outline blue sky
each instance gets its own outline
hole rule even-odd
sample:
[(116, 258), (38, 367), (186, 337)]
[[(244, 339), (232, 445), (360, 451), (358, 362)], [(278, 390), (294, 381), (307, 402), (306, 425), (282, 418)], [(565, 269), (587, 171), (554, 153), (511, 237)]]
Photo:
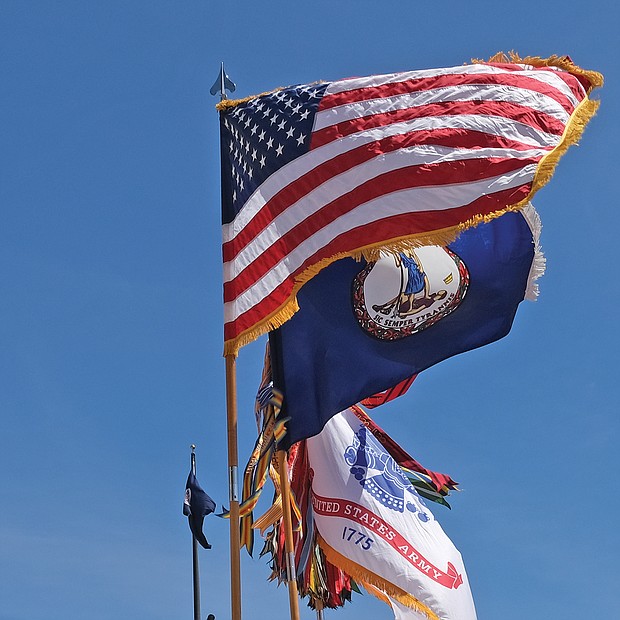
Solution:
[[(124, 2), (3, 0), (0, 6), (0, 570), (0, 620), (167, 619), (191, 617), (191, 539), (181, 508), (191, 442), (197, 443), (198, 479), (218, 503), (226, 502), (226, 445), (222, 335), (218, 128), (211, 87), (223, 59), (240, 97), (293, 83), (456, 64), (514, 49), (523, 55), (569, 54), (578, 65), (604, 73), (601, 110), (535, 201), (544, 224), (542, 242), (548, 263), (538, 303), (522, 303), (511, 334), (500, 342), (446, 361), (423, 374), (406, 397), (376, 412), (376, 420), (425, 465), (453, 476), (463, 487), (448, 509), (434, 512), (464, 556), (480, 620), (618, 618), (618, 421), (617, 236), (620, 226), (614, 185), (618, 137), (617, 5), (611, 2), (522, 2), (512, 6), (481, 2), (420, 3), (318, 0), (310, 4), (153, 0)], [(229, 619), (228, 523), (210, 516), (205, 529), (215, 548), (201, 553), (203, 612)], [(242, 558), (244, 620), (289, 617), (286, 590), (266, 581), (269, 571), (263, 559)], [(255, 436), (252, 408), (265, 346), (263, 339), (242, 349), (238, 363), (241, 465), (249, 455)], [(387, 607), (366, 594), (327, 618), (367, 620), (393, 617)], [(316, 617), (302, 605), (303, 619)]]

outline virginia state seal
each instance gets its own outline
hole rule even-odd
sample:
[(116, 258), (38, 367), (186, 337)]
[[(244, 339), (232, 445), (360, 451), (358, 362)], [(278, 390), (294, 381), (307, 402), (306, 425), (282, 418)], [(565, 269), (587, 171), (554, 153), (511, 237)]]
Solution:
[(378, 261), (368, 263), (353, 281), (353, 303), (356, 319), (367, 333), (381, 340), (394, 340), (406, 337), (428, 328), (455, 310), (465, 297), (469, 283), (469, 271), (460, 257), (446, 247), (434, 246), (425, 246), (397, 254), (383, 254)]

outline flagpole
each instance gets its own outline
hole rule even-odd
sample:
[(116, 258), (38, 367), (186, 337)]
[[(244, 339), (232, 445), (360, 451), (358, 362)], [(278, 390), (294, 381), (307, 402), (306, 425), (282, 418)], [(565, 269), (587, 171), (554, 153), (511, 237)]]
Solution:
[(240, 528), (239, 505), (237, 475), (238, 467), (237, 432), (237, 405), (236, 382), (236, 355), (230, 354), (225, 356), (226, 362), (226, 387), (228, 458), (230, 517), (230, 536), (231, 602), (231, 614), (232, 620), (241, 620), (241, 589), (240, 566)]
[[(200, 620), (201, 616), (200, 599), (199, 567), (198, 556), (198, 542), (192, 533), (192, 564), (193, 586), (193, 600), (194, 620)], [(193, 443), (190, 447), (191, 449), (191, 470), (194, 476), (196, 476), (196, 468), (195, 449), (196, 447)]]
[(290, 496), (290, 486), (286, 453), (283, 449), (277, 452), (279, 469), (282, 500), (283, 516), (283, 526), (285, 530), (285, 548), (286, 570), (289, 599), (290, 614), (291, 620), (299, 620), (300, 616), (299, 614), (298, 593), (295, 571), (294, 545), (293, 536)]
[[(231, 603), (231, 620), (241, 620), (241, 588), (240, 565), (240, 527), (238, 485), (237, 412), (236, 375), (236, 355), (230, 354), (225, 356), (226, 362), (226, 386), (228, 454), (230, 537)], [(209, 92), (213, 95), (220, 94), (221, 101), (227, 99), (226, 90), (234, 91), (236, 86), (225, 73), (224, 65), (222, 61), (219, 75)]]

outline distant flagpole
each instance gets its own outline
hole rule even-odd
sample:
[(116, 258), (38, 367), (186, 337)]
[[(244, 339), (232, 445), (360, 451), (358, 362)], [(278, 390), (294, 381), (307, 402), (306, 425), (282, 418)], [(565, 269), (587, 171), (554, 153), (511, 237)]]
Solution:
[[(194, 620), (200, 620), (201, 616), (200, 599), (199, 567), (198, 558), (198, 542), (192, 533), (192, 557), (193, 591), (193, 598)], [(191, 450), (190, 464), (191, 462), (191, 471), (195, 477), (196, 475), (196, 469), (195, 450), (196, 446), (193, 444), (190, 446)]]
[[(226, 388), (228, 456), (230, 541), (231, 581), (231, 620), (241, 620), (241, 588), (240, 565), (240, 528), (238, 480), (237, 416), (236, 371), (236, 355), (230, 354), (225, 356), (226, 364)], [(233, 92), (236, 86), (225, 73), (224, 65), (222, 61), (219, 75), (210, 90), (211, 95), (220, 95), (221, 100), (227, 99), (226, 90)]]

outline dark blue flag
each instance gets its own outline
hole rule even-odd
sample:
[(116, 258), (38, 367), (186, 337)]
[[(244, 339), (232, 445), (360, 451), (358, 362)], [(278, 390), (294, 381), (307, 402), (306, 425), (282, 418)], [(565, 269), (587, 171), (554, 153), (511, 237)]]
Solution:
[(214, 512), (216, 505), (214, 501), (200, 486), (193, 472), (190, 472), (187, 481), (183, 509), (183, 514), (188, 516), (189, 526), (196, 540), (206, 549), (211, 548), (203, 532), (203, 525), (204, 517), (210, 513)]
[(284, 393), (282, 415), (290, 417), (282, 447), (318, 433), (330, 417), (365, 398), (387, 389), (445, 359), (500, 339), (509, 332), (519, 303), (525, 298), (536, 298), (534, 280), (544, 270), (544, 259), (537, 249), (540, 222), (532, 206), (521, 212), (508, 213), (490, 222), (467, 230), (449, 247), (429, 246), (407, 250), (398, 255), (383, 255), (375, 262), (358, 262), (349, 258), (332, 263), (302, 287), (298, 294), (300, 309), (290, 320), (270, 335), (274, 385)]

